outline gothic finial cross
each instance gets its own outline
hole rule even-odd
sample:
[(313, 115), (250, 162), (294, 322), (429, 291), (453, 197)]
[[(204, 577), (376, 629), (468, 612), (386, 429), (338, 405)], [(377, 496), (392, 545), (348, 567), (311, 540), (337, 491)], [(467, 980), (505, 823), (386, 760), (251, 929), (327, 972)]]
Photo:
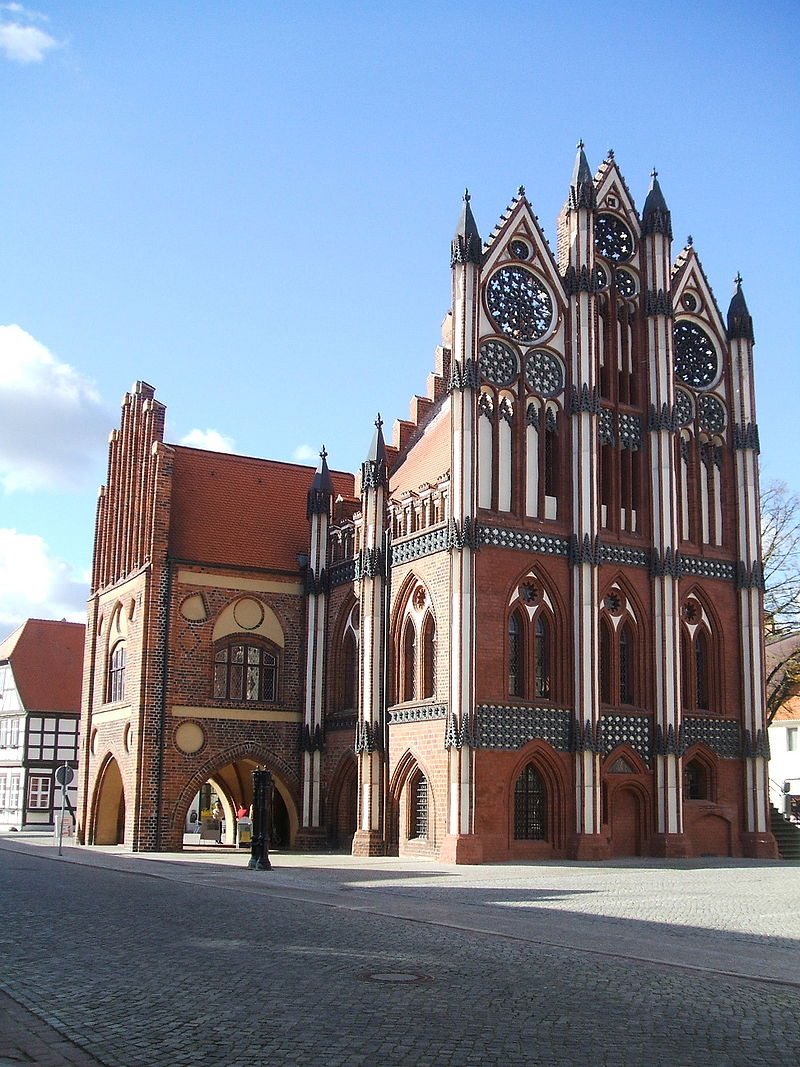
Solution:
[(734, 282), (737, 287), (740, 287), (742, 282), (742, 277), (740, 272), (737, 272), (737, 274), (735, 278), (734, 277)]
[(654, 166), (651, 172), (651, 176), (654, 180), (658, 177), (658, 172)]
[(613, 148), (609, 148), (607, 152), (607, 157), (608, 159), (613, 161), (615, 157)]
[(524, 197), (525, 195), (525, 187), (524, 185), (520, 185), (518, 189), (518, 196), (520, 197)]
[(383, 423), (380, 413), (378, 413), (375, 422), (376, 429), (381, 430)]
[(321, 450), (319, 454), (321, 459), (325, 460), (327, 458), (328, 454), (328, 453), (324, 445), (323, 445)]
[(582, 150), (584, 147), (584, 143), (582, 139), (582, 138), (578, 140), (577, 146), (576, 146), (578, 150)]
[(469, 193), (468, 189), (465, 189), (463, 198), (465, 203), (469, 203), (471, 197)]
[(690, 234), (687, 238), (687, 246), (692, 248), (693, 244), (693, 238)]

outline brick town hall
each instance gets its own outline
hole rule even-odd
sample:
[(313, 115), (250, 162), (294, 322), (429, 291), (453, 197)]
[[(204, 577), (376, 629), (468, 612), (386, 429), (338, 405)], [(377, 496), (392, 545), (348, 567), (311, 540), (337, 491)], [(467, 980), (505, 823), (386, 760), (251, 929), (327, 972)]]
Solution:
[(776, 856), (768, 819), (757, 437), (753, 381), (753, 330), (739, 279), (723, 319), (691, 241), (673, 260), (671, 216), (654, 173), (640, 216), (611, 152), (593, 178), (580, 145), (553, 255), (522, 188), (484, 243), (466, 195), (451, 249), (452, 301), (426, 389), (385, 441), (380, 419), (359, 473), (289, 464), (204, 451), (164, 442), (165, 407), (142, 381), (125, 396), (98, 508), (85, 664), (78, 819), (80, 838), (89, 845), (122, 842), (135, 850), (180, 850), (189, 805), (209, 782), (232, 828), (236, 810), (252, 801), (252, 770), (261, 765), (273, 773), (275, 836), (291, 848), (350, 847), (355, 855), (422, 854), (453, 862), (628, 856)]

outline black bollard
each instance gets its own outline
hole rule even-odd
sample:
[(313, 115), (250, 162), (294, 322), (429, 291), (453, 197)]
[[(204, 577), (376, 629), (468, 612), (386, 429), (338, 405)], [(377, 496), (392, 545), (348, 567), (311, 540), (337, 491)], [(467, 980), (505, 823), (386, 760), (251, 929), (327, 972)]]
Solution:
[(259, 769), (252, 772), (253, 788), (253, 803), (251, 857), (248, 863), (248, 869), (259, 870), (272, 870), (268, 853), (272, 827), (272, 805), (274, 786), (271, 774), (267, 769)]

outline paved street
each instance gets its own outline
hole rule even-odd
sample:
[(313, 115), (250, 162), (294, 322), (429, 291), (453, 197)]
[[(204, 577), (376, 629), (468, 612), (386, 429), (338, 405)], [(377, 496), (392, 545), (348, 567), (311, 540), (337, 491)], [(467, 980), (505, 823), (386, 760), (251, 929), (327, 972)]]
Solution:
[(0, 988), (12, 999), (0, 1002), (0, 1067), (13, 1063), (121, 1067), (251, 1067), (255, 1064), (454, 1064), (741, 1065), (800, 1062), (800, 865), (718, 860), (576, 863), (459, 868), (421, 861), (276, 854), (274, 872), (247, 872), (245, 854), (227, 850), (154, 856), (65, 846), (62, 859), (47, 841), (0, 837), (0, 891), (4, 913), (0, 937)]

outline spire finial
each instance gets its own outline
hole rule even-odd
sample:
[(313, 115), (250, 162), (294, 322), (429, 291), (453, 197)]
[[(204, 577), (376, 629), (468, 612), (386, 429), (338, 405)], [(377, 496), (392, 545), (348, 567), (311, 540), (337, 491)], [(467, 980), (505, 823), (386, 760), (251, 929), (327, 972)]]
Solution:
[(577, 143), (576, 148), (579, 150), (584, 149), (585, 145), (581, 137)]
[(383, 425), (383, 421), (381, 417), (380, 413), (378, 413), (374, 424), (378, 430), (381, 430)]
[(655, 180), (658, 176), (658, 172), (657, 170), (654, 166), (651, 172), (651, 178)]
[(736, 288), (740, 288), (743, 280), (740, 272), (737, 271), (737, 275), (734, 279), (734, 284), (738, 287)]
[(471, 198), (468, 188), (465, 188), (463, 199), (465, 203), (470, 203), (468, 202), (472, 199)]
[(686, 246), (691, 248), (693, 245), (693, 237), (692, 235), (688, 235), (686, 243), (688, 245)]
[(319, 454), (320, 458), (320, 459), (324, 460), (327, 458), (328, 454), (326, 448), (323, 443), (323, 445)]
[(615, 157), (614, 149), (610, 147), (607, 151), (607, 159), (611, 161), (613, 161)]
[(518, 188), (518, 196), (520, 197), (524, 197), (525, 195), (525, 186), (521, 184)]

